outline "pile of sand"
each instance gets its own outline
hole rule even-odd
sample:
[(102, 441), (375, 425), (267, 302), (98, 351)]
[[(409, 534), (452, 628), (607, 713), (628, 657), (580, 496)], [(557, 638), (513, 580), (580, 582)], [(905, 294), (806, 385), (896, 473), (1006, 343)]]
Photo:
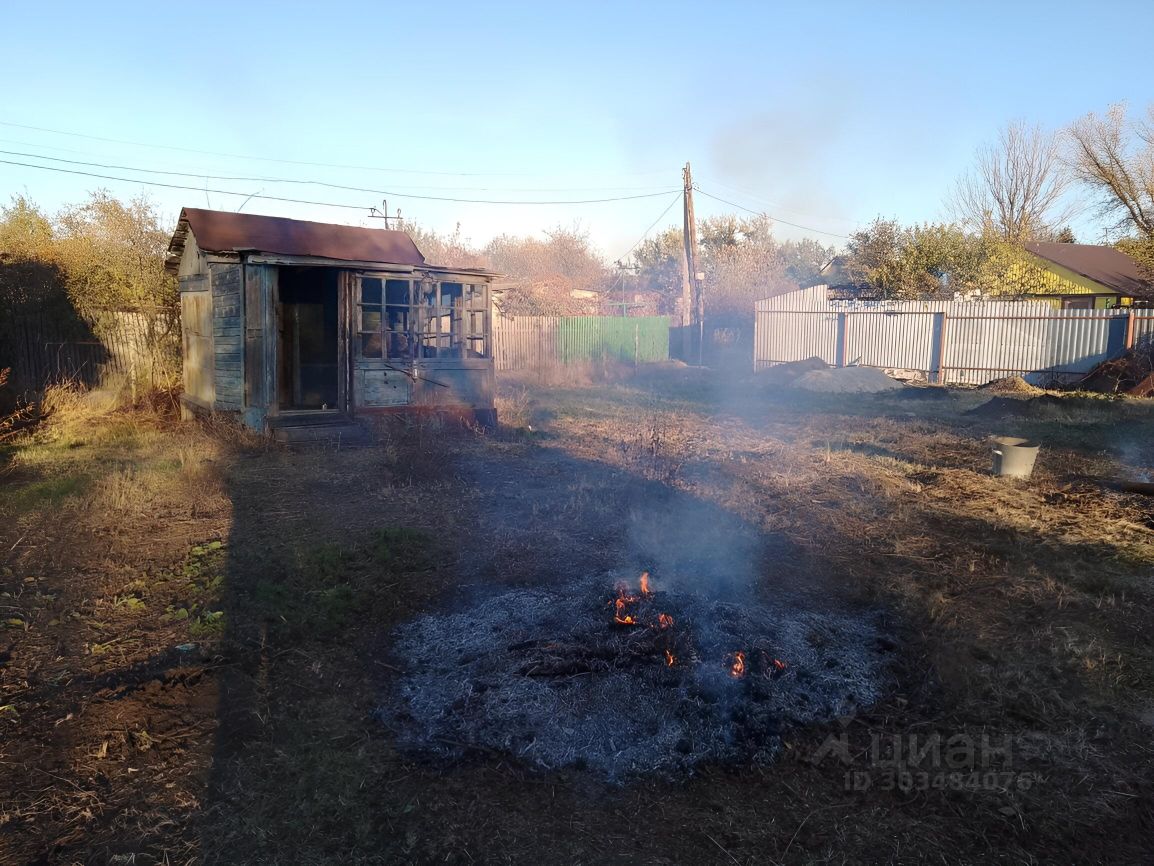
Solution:
[(847, 367), (812, 370), (798, 377), (791, 386), (797, 389), (817, 393), (841, 393), (870, 394), (901, 390), (907, 387), (902, 383), (894, 380), (878, 369), (867, 367)]
[(812, 371), (829, 369), (827, 363), (818, 357), (811, 357), (803, 360), (787, 362), (768, 367), (757, 374), (760, 382), (771, 386), (782, 387), (792, 387), (798, 378)]
[(1038, 388), (1029, 384), (1020, 376), (1012, 376), (991, 381), (981, 386), (980, 390), (998, 394), (1014, 394), (1036, 396), (1044, 393), (1043, 389)]

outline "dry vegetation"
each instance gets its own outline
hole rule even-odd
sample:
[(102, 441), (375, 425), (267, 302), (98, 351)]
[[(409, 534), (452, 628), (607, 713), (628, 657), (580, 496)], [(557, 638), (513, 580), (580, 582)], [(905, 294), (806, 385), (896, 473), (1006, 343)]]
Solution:
[[(936, 399), (823, 395), (789, 398), (754, 381), (723, 389), (707, 373), (669, 366), (596, 387), (508, 385), (500, 407), (506, 426), (492, 436), (424, 420), (392, 424), (378, 449), (297, 453), (272, 448), (229, 427), (182, 426), (155, 412), (118, 412), (69, 392), (56, 393), (49, 422), (2, 447), (0, 618), (0, 861), (49, 863), (499, 862), (572, 863), (1146, 862), (1154, 834), (1150, 811), (1154, 677), (1152, 576), (1154, 540), (1149, 500), (1111, 490), (1101, 480), (1151, 472), (1150, 410), (1138, 401), (1078, 401), (1008, 421), (965, 412), (989, 396), (973, 392)], [(898, 663), (887, 699), (833, 729), (792, 732), (783, 761), (771, 768), (714, 767), (678, 784), (647, 780), (618, 789), (576, 771), (541, 775), (491, 752), (448, 766), (396, 751), (372, 710), (398, 673), (389, 649), (391, 627), (435, 606), (452, 605), (492, 586), (563, 581), (625, 563), (637, 521), (660, 533), (667, 515), (686, 504), (761, 540), (759, 592), (789, 587), (844, 605), (887, 609)], [(867, 768), (871, 737), (933, 733), (1014, 738), (1014, 772), (1036, 774), (1035, 784), (975, 790), (847, 790), (843, 763), (813, 759), (827, 734), (846, 735), (855, 769)], [(989, 478), (987, 435), (1020, 432), (1046, 442), (1036, 478), (1020, 484)]]

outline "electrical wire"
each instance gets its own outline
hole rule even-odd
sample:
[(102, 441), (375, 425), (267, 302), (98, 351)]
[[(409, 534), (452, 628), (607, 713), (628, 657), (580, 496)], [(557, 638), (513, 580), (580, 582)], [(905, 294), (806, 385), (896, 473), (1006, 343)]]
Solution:
[[(227, 195), (244, 196), (267, 200), (362, 210), (367, 210), (367, 206), (315, 201), (219, 189), (113, 176), (97, 173), (51, 166), (37, 165), (10, 160), (0, 159), (0, 163), (29, 168), (157, 187)], [(505, 205), (581, 205), (652, 198), (668, 194), (669, 190), (651, 193), (593, 199), (567, 200), (497, 200), (431, 196), (382, 190), (370, 190), (352, 187), (336, 187), (342, 189), (364, 192), (389, 197), (480, 204)], [(121, 170), (149, 172), (154, 170), (126, 168)], [(78, 163), (95, 167), (102, 167), (98, 164)], [(185, 174), (191, 177), (206, 177), (202, 175)], [(79, 161), (63, 160), (74, 164)], [(33, 158), (52, 159), (47, 156)]]
[(757, 211), (707, 192), (695, 186), (696, 191), (708, 198), (758, 216), (767, 216), (777, 222), (805, 231), (836, 237), (847, 241), (850, 236), (798, 224), (777, 217), (762, 211)]
[(674, 205), (683, 198), (684, 192), (680, 190), (662, 212), (629, 249), (625, 253), (618, 257), (615, 261), (621, 261), (631, 254), (648, 236)]
[[(281, 183), (322, 186), (335, 189), (380, 194), (379, 190), (338, 184), (320, 180), (257, 176), (220, 175), (205, 171), (146, 168), (49, 156), (35, 152), (0, 150), (1, 154), (100, 168), (171, 176), (190, 177), (205, 180), (219, 180), (258, 183)], [(393, 187), (399, 189), (459, 191), (522, 192), (610, 192), (646, 190), (653, 191), (654, 185), (639, 187), (467, 187), (460, 186), (444, 187), (418, 185)], [(0, 143), (15, 144), (31, 147), (38, 147), (90, 156), (95, 154), (31, 143), (0, 139)]]
[(316, 201), (264, 195), (257, 193), (249, 193), (195, 186), (182, 185), (113, 176), (84, 171), (24, 163), (0, 159), (0, 164), (4, 164), (87, 177), (172, 189), (186, 190), (196, 192), (238, 196), (290, 203), (339, 208), (365, 211), (371, 209), (365, 206)]
[[(113, 138), (10, 122), (0, 121), (0, 127), (15, 128), (117, 144), (229, 158), (293, 165), (401, 174), (461, 177), (514, 177), (553, 176), (557, 175), (510, 172), (453, 172), (392, 168), (265, 157), (197, 149), (177, 146), (156, 144)], [(659, 170), (626, 173), (635, 176), (659, 174), (668, 175), (673, 173)]]

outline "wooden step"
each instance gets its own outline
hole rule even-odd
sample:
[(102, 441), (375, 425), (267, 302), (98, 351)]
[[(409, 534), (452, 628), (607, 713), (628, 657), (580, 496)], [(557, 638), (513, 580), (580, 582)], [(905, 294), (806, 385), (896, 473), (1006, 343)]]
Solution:
[(306, 415), (292, 415), (269, 420), (269, 427), (273, 438), (277, 441), (289, 444), (312, 445), (328, 447), (353, 447), (373, 444), (374, 439), (367, 427), (345, 416), (335, 415), (327, 415), (311, 417)]

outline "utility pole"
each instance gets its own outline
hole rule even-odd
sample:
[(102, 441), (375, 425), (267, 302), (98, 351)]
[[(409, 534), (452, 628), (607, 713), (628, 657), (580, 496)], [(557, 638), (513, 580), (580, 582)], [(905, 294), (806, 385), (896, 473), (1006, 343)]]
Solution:
[(637, 265), (626, 265), (619, 259), (616, 264), (621, 291), (621, 316), (624, 317), (628, 315), (627, 310), (629, 305), (626, 299), (627, 286), (626, 283), (626, 275), (636, 275), (639, 269)]
[(687, 162), (683, 170), (684, 192), (683, 196), (684, 214), (683, 228), (684, 260), (682, 299), (682, 322), (684, 338), (683, 347), (686, 360), (691, 356), (691, 344), (696, 336), (698, 365), (702, 364), (704, 319), (704, 308), (700, 274), (697, 262), (697, 238), (693, 199), (693, 183), (690, 163)]
[(396, 220), (398, 227), (404, 226), (399, 207), (395, 217), (389, 216), (388, 210), (387, 199), (383, 199), (380, 211), (375, 207), (369, 207), (369, 218), (384, 219), (386, 228), (389, 229), (389, 220)]

